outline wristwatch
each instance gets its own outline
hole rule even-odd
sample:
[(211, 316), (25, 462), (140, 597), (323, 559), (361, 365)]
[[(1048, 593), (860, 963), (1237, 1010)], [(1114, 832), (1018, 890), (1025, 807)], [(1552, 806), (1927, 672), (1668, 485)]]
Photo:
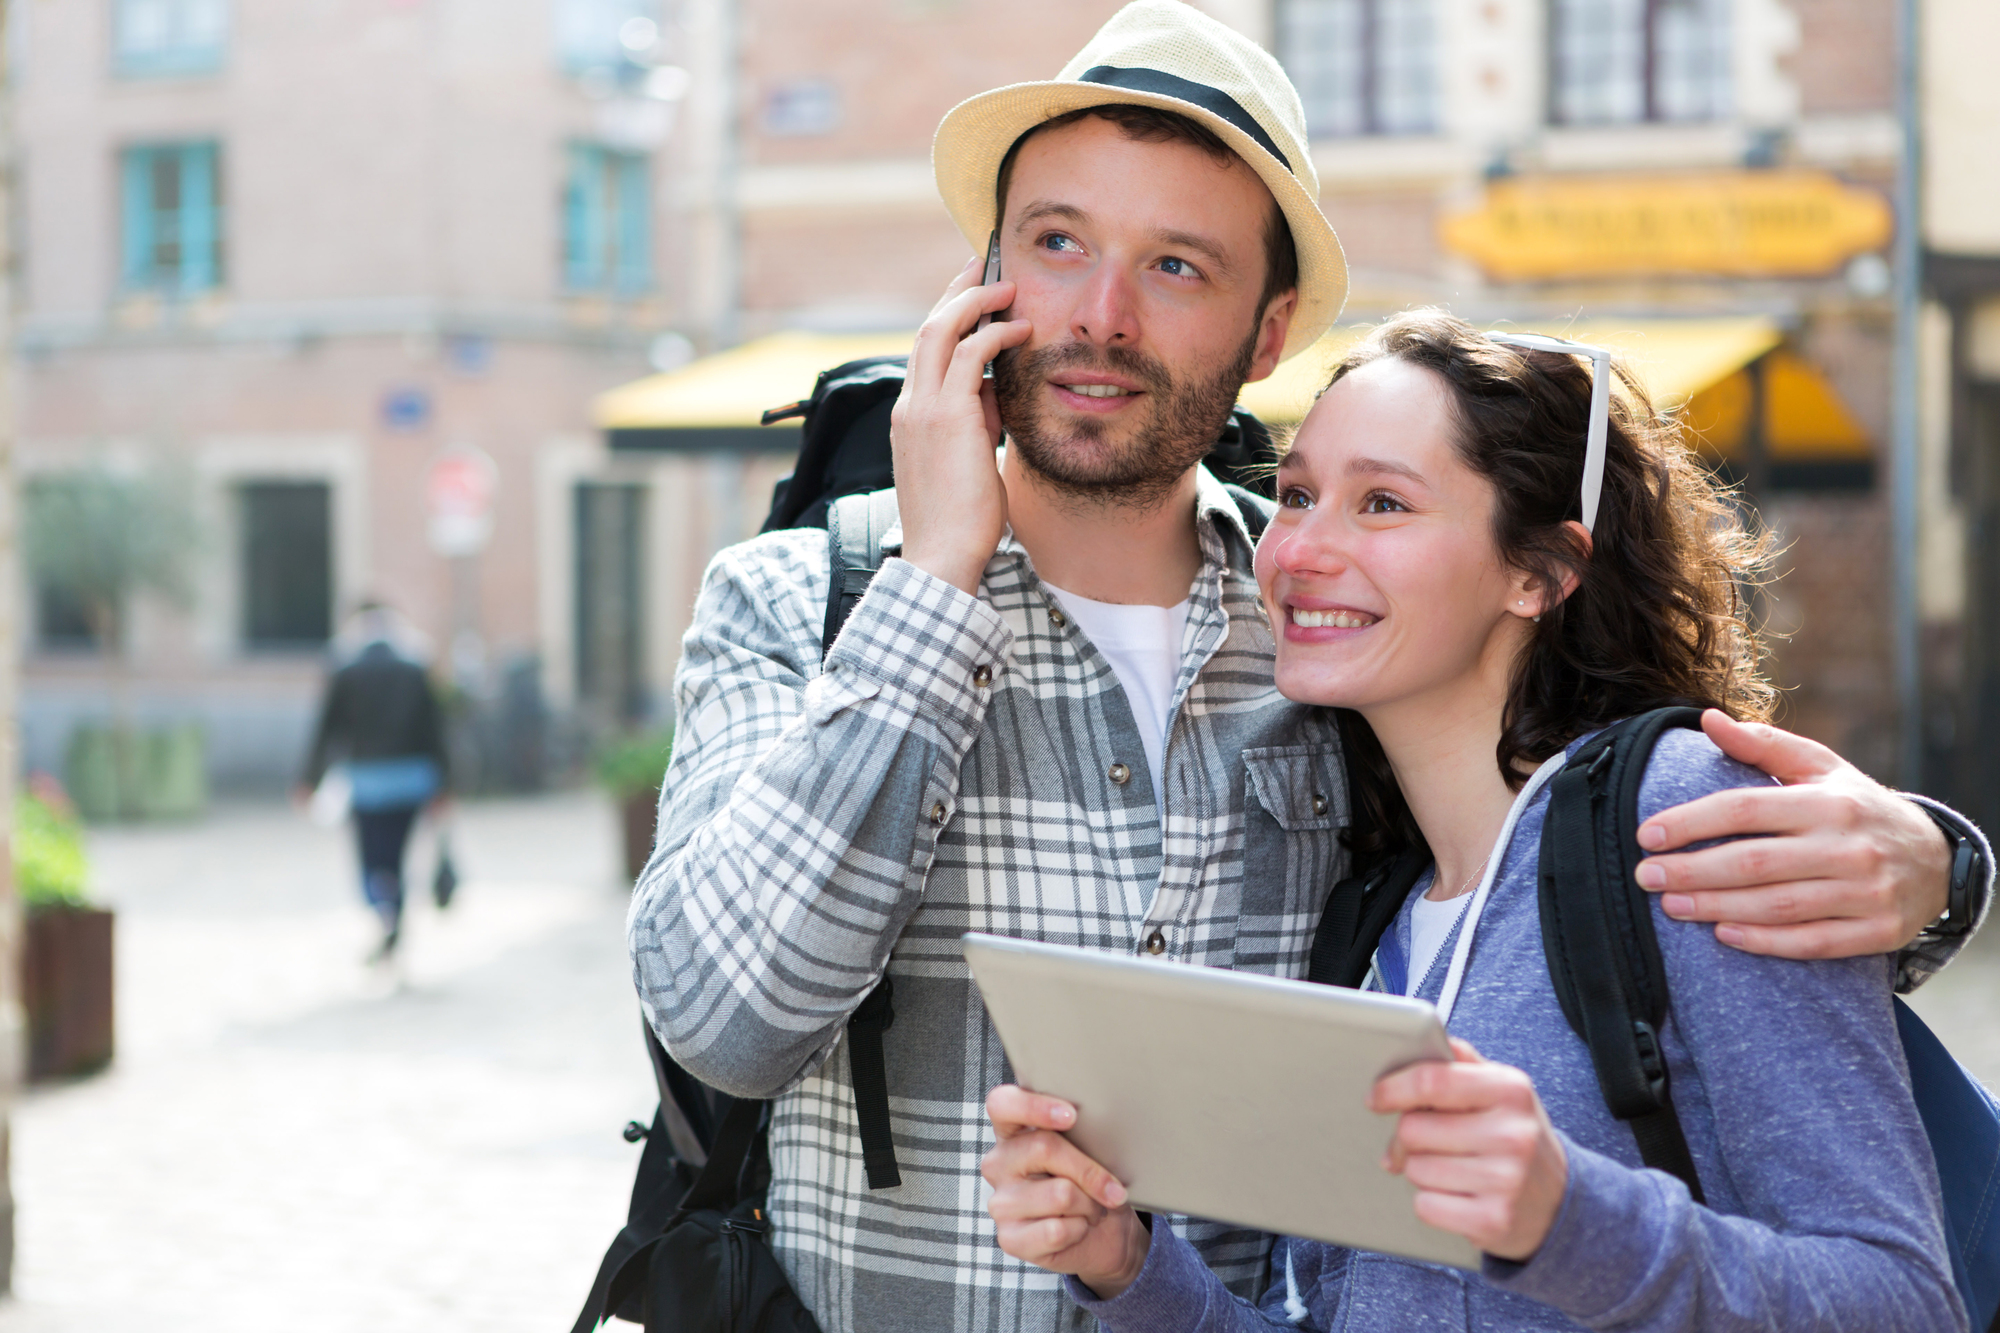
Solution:
[(1946, 913), (1925, 927), (1922, 933), (1931, 937), (1956, 938), (1969, 934), (1973, 926), (1973, 905), (1989, 874), (1984, 849), (1978, 840), (1968, 836), (1955, 822), (1927, 804), (1924, 809), (1944, 834), (1952, 852)]

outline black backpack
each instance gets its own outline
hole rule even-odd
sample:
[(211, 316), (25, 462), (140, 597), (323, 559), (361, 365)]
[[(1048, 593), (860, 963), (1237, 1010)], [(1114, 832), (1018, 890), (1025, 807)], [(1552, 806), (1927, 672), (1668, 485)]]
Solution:
[[(667, 1054), (648, 1024), (641, 1023), (661, 1099), (652, 1125), (627, 1124), (627, 1139), (646, 1139), (624, 1227), (608, 1250), (572, 1333), (588, 1333), (611, 1316), (645, 1324), (649, 1333), (697, 1333), (734, 1328), (760, 1333), (819, 1333), (763, 1241), (768, 1229), (763, 1208), (768, 1185), (768, 1101), (732, 1098), (694, 1078)], [(778, 481), (762, 531), (801, 527), (827, 527), (830, 583), (821, 647), (823, 658), (885, 559), (883, 538), (895, 523), (889, 416), (904, 379), (907, 356), (879, 356), (845, 363), (821, 373), (809, 398), (764, 413), (765, 425), (803, 416), (801, 455), (792, 475)], [(870, 1190), (900, 1185), (888, 1101), (881, 1035), (893, 1022), (892, 987), (886, 975), (848, 1020), (847, 1037), (858, 1130)], [(1225, 483), (1254, 542), (1268, 522), (1277, 451), (1263, 422), (1241, 407), (1234, 410), (1207, 464)]]
[[(1651, 898), (1636, 882), (1639, 786), (1658, 737), (1672, 726), (1699, 730), (1701, 709), (1669, 706), (1631, 717), (1586, 741), (1553, 778), (1539, 851), (1538, 894), (1544, 951), (1555, 993), (1568, 1023), (1586, 1043), (1607, 1109), (1631, 1126), (1644, 1164), (1682, 1179), (1697, 1204), (1705, 1199), (1673, 1102), (1659, 1031), (1668, 1010), (1668, 985), (1653, 920)], [(1954, 1278), (1976, 1328), (2000, 1333), (2000, 1108), (1901, 999), (1894, 1001), (1895, 1016), (1917, 1103), (1939, 1169)], [(1432, 858), (1421, 846), (1335, 887), (1314, 937), (1307, 979), (1356, 988), (1365, 978), (1373, 951)]]

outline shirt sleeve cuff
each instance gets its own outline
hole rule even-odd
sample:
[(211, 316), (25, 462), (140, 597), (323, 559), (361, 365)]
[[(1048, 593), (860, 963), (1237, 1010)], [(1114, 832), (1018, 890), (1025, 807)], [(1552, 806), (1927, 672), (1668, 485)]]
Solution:
[(849, 669), (881, 684), (884, 694), (901, 700), (916, 711), (966, 727), (978, 724), (1007, 664), (1013, 632), (992, 605), (898, 558), (885, 561), (828, 653), (827, 667)]
[(1660, 1254), (1661, 1190), (1682, 1188), (1658, 1173), (1634, 1170), (1563, 1138), (1569, 1171), (1563, 1202), (1551, 1230), (1538, 1251), (1525, 1264), (1485, 1256), (1481, 1274), (1492, 1286), (1551, 1305), (1579, 1323), (1597, 1327), (1617, 1320), (1622, 1307), (1644, 1286)]
[(1983, 925), (1991, 904), (1995, 870), (1993, 848), (1977, 825), (1943, 803), (1915, 793), (1903, 793), (1911, 800), (1981, 848), (1985, 854), (1986, 875), (1972, 886), (1970, 909), (1971, 927), (1964, 934), (1944, 935), (1923, 934), (1896, 955), (1897, 977), (1895, 989), (1900, 993), (1912, 992), (1948, 964)]
[(1064, 1278), (1064, 1288), (1072, 1300), (1109, 1330), (1145, 1330), (1196, 1326), (1206, 1307), (1209, 1283), (1220, 1285), (1190, 1244), (1162, 1218), (1155, 1217), (1147, 1257), (1137, 1280), (1115, 1298), (1102, 1299), (1073, 1276)]

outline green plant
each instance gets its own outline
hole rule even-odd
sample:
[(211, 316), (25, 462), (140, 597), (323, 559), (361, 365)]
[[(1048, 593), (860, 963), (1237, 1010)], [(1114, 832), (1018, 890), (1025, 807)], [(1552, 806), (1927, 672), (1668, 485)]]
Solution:
[(170, 471), (127, 474), (99, 464), (33, 478), (23, 487), (22, 554), (34, 586), (74, 601), (100, 650), (119, 660), (124, 654), (129, 601), (136, 592), (151, 592), (184, 607), (192, 599), (192, 563), (202, 543), (186, 477)]
[(16, 885), (24, 904), (30, 908), (88, 906), (85, 890), (87, 867), (80, 828), (74, 819), (36, 796), (23, 794), (16, 799), (12, 842)]
[(592, 767), (597, 781), (616, 796), (623, 797), (642, 792), (657, 792), (661, 785), (671, 756), (673, 735), (670, 728), (626, 735), (601, 748), (595, 756)]

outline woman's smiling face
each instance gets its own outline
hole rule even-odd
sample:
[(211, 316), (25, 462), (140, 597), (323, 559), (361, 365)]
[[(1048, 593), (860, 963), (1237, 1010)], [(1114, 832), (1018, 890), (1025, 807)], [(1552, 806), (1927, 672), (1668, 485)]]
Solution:
[(1476, 675), (1481, 697), (1506, 688), (1511, 665), (1541, 601), (1520, 572), (1503, 565), (1492, 537), (1493, 487), (1460, 458), (1445, 386), (1432, 372), (1396, 358), (1382, 358), (1346, 374), (1318, 399), (1278, 473), (1279, 511), (1257, 548), (1256, 575), (1277, 636), (1276, 679), (1281, 692), (1295, 701), (1363, 710), (1434, 694), (1443, 705)]

